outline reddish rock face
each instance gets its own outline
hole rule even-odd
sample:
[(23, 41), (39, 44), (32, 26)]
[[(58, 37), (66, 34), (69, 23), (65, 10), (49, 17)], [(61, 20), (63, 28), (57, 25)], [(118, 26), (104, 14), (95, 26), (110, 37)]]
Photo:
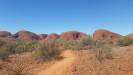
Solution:
[(0, 31), (0, 37), (6, 37), (11, 36), (11, 33), (7, 31)]
[(16, 38), (20, 39), (21, 40), (30, 41), (35, 39), (39, 39), (39, 37), (34, 33), (27, 31), (21, 31), (17, 32), (14, 36)]
[(64, 40), (72, 40), (83, 39), (87, 39), (88, 38), (87, 34), (81, 32), (75, 31), (68, 31), (70, 32), (65, 32), (60, 35), (60, 38)]
[(111, 32), (106, 30), (100, 29), (101, 30), (96, 30), (93, 35), (93, 37), (95, 40), (106, 39), (112, 39), (113, 40), (120, 39), (122, 36), (116, 33)]
[(133, 38), (133, 33), (128, 35), (125, 37), (132, 38)]
[(42, 34), (38, 35), (39, 39), (46, 39), (48, 35), (46, 34)]
[(59, 35), (55, 33), (52, 33), (48, 35), (47, 39), (59, 39), (61, 37)]

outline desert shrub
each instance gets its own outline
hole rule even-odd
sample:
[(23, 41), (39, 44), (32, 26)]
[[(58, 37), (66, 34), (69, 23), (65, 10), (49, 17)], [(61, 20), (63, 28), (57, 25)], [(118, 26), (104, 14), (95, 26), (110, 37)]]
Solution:
[(23, 41), (19, 40), (15, 42), (17, 43), (14, 44), (14, 49), (13, 50), (14, 54), (20, 54), (26, 52), (32, 52), (35, 48), (38, 41), (33, 41), (35, 40), (31, 41)]
[(20, 54), (26, 52), (30, 52), (34, 50), (38, 41), (25, 41), (15, 40), (11, 41), (3, 40), (0, 39), (0, 59), (6, 59), (9, 55), (14, 54)]
[(12, 47), (13, 43), (11, 41), (10, 43), (2, 40), (0, 40), (0, 59), (5, 60), (7, 57), (8, 59), (8, 56), (12, 54)]
[(15, 55), (16, 54), (20, 54), (26, 52), (27, 52), (26, 45), (25, 43), (18, 43), (20, 44), (15, 44), (17, 45), (15, 49), (14, 50)]
[(123, 38), (117, 41), (116, 44), (120, 46), (127, 46), (131, 44), (133, 44), (133, 39), (131, 38), (126, 37), (124, 38)]
[(26, 47), (29, 52), (34, 51), (36, 47), (36, 45), (39, 41), (38, 40), (35, 40), (27, 42)]
[(96, 59), (100, 62), (101, 62), (105, 59), (112, 59), (113, 58), (112, 55), (112, 51), (111, 47), (107, 44), (106, 43), (106, 42), (99, 40), (100, 41), (96, 41), (95, 46), (95, 50), (94, 48), (96, 55)]
[(36, 48), (34, 52), (33, 51), (33, 55), (36, 59), (40, 59), (44, 61), (45, 60), (56, 57), (60, 54), (60, 49), (59, 51), (58, 45), (55, 40), (43, 40), (38, 43)]
[(105, 48), (98, 48), (96, 52), (96, 57), (99, 62), (101, 62), (105, 59), (112, 59), (111, 48), (107, 47), (103, 47)]
[(11, 54), (8, 48), (6, 47), (1, 47), (0, 54), (0, 59), (5, 60), (7, 58), (9, 58), (7, 57)]
[(63, 50), (69, 49), (72, 50), (85, 50), (91, 48), (93, 46), (94, 42), (93, 38), (91, 36), (87, 36), (89, 37), (85, 39), (84, 37), (84, 39), (80, 38), (82, 39), (72, 40), (63, 40), (61, 39), (55, 40), (58, 45), (59, 48)]
[(1, 47), (6, 44), (6, 42), (1, 40), (0, 41), (0, 47)]
[(94, 44), (95, 44), (95, 40), (93, 40), (93, 38), (90, 34), (87, 39), (81, 39), (82, 41), (83, 46), (88, 49), (93, 48)]
[(94, 43), (94, 39), (93, 41), (92, 37), (89, 37), (85, 39), (71, 40), (67, 40), (69, 41), (64, 40), (60, 40), (62, 41), (60, 42), (64, 50), (65, 49), (78, 50), (84, 50), (88, 49), (92, 47)]
[(66, 49), (77, 50), (81, 49), (82, 45), (82, 41), (80, 40), (68, 40), (70, 41), (65, 41), (63, 44), (63, 48)]

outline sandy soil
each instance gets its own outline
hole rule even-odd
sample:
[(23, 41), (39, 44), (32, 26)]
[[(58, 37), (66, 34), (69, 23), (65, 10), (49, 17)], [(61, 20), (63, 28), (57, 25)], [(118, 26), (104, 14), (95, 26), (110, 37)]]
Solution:
[(52, 65), (48, 68), (40, 71), (38, 75), (63, 75), (67, 74), (66, 71), (67, 73), (70, 67), (71, 67), (73, 63), (76, 58), (72, 53), (71, 51), (66, 51), (61, 55), (64, 56), (64, 59), (59, 61), (55, 62), (56, 63)]

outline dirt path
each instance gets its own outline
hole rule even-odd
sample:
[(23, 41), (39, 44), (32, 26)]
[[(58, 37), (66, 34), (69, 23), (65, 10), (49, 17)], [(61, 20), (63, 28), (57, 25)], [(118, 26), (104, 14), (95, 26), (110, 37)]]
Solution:
[(44, 70), (41, 71), (41, 73), (40, 71), (38, 75), (65, 75), (67, 71), (68, 71), (75, 59), (75, 57), (71, 51), (66, 51), (63, 53), (64, 59), (56, 62), (56, 63), (52, 65), (48, 68)]

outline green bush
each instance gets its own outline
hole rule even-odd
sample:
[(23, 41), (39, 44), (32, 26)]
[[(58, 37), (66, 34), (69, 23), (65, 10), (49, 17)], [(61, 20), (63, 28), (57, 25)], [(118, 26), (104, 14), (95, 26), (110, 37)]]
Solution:
[(43, 40), (38, 43), (36, 48), (34, 52), (33, 51), (33, 56), (37, 59), (46, 60), (50, 58), (53, 58), (59, 55), (60, 54), (60, 50), (59, 50), (57, 42), (54, 40)]
[(133, 39), (131, 38), (126, 37), (124, 38), (123, 38), (117, 41), (116, 44), (120, 46), (130, 46), (128, 45), (133, 44)]

